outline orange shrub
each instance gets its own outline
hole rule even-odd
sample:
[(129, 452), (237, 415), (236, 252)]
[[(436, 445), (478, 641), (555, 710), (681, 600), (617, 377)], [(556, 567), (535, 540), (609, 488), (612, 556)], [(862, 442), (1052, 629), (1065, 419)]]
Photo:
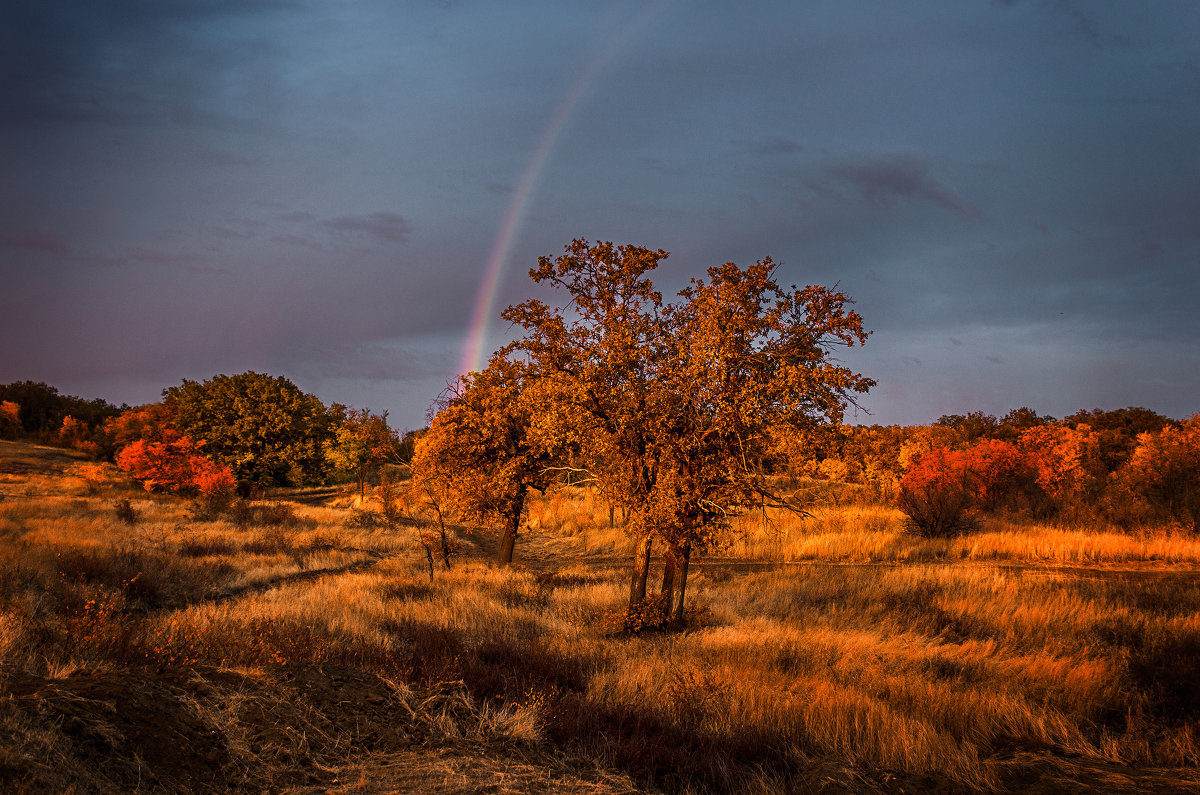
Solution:
[(117, 465), (142, 482), (148, 491), (161, 490), (192, 493), (198, 492), (207, 497), (231, 492), (236, 485), (228, 466), (221, 466), (202, 456), (197, 446), (192, 440), (173, 431), (165, 431), (161, 442), (138, 440), (123, 449), (117, 456)]
[(1021, 449), (1009, 442), (990, 439), (981, 441), (964, 450), (935, 448), (914, 458), (899, 485), (898, 505), (915, 528), (924, 535), (943, 537), (962, 532), (973, 525), (971, 511), (995, 512), (1003, 510), (1043, 510), (1046, 506), (1046, 495), (1038, 486), (1035, 466)]
[(991, 439), (979, 442), (963, 452), (964, 466), (970, 475), (969, 479), (973, 487), (973, 501), (981, 510), (991, 512), (1006, 509), (1037, 507), (1043, 495), (1037, 487), (1035, 471), (1030, 462), (1017, 446), (1009, 442)]
[(200, 467), (193, 478), (195, 486), (202, 497), (212, 498), (227, 494), (232, 495), (236, 490), (236, 482), (229, 468), (213, 464), (205, 459), (209, 467)]
[(974, 487), (964, 452), (941, 448), (935, 448), (915, 458), (899, 485), (898, 506), (918, 533), (930, 537), (945, 537), (959, 534), (971, 528), (974, 523), (968, 512), (973, 502)]
[(69, 414), (64, 417), (60, 428), (54, 440), (59, 444), (99, 457), (102, 452), (100, 447), (91, 437), (92, 433), (87, 424), (74, 418)]
[(110, 450), (119, 450), (139, 440), (147, 440), (157, 442), (164, 441), (171, 428), (172, 416), (170, 409), (164, 403), (156, 403), (127, 409), (120, 414), (104, 421), (103, 432)]

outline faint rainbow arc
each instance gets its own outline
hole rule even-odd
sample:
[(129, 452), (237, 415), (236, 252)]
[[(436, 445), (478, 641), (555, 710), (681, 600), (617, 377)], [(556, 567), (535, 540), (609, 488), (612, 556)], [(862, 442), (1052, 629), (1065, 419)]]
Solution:
[(489, 252), (474, 308), (458, 374), (480, 370), (484, 343), (504, 265), (527, 208), (528, 200), (559, 135), (565, 126), (570, 114), (592, 81), (646, 23), (674, 0), (657, 0), (647, 6), (627, 25), (614, 44), (592, 62), (570, 88), (544, 129), (524, 168)]

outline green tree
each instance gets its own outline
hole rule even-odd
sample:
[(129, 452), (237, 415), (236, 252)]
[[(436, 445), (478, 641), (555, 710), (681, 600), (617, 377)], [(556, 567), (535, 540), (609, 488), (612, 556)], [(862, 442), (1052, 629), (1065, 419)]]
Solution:
[(326, 456), (330, 464), (338, 469), (352, 474), (359, 486), (360, 498), (365, 496), (365, 482), (370, 472), (386, 462), (400, 462), (400, 440), (396, 431), (388, 426), (386, 411), (381, 414), (373, 414), (367, 409), (345, 409), (335, 406), (334, 413), (341, 413), (343, 417), (330, 440), (326, 444)]
[(252, 486), (301, 485), (323, 483), (326, 477), (325, 445), (332, 439), (336, 417), (315, 396), (304, 393), (286, 378), (248, 372), (233, 376), (218, 375), (205, 382), (186, 380), (181, 385), (164, 390), (164, 398), (177, 430), (193, 440), (215, 461), (229, 466), (243, 491)]
[(559, 413), (573, 422), (563, 433), (583, 437), (588, 466), (629, 511), (628, 529), (637, 541), (630, 590), (631, 615), (644, 602), (652, 542), (658, 538), (667, 548), (668, 574), (662, 587), (673, 621), (682, 621), (689, 556), (720, 543), (734, 516), (769, 499), (791, 505), (766, 489), (758, 463), (770, 450), (773, 430), (787, 428), (800, 435), (824, 424), (840, 423), (845, 406), (875, 383), (830, 359), (833, 346), (862, 344), (868, 335), (845, 295), (819, 286), (783, 290), (775, 280), (776, 265), (768, 258), (744, 269), (731, 263), (708, 269), (708, 281), (694, 280), (675, 303), (665, 303), (647, 276), (667, 255), (665, 251), (575, 240), (557, 260), (542, 256), (530, 277), (567, 291), (569, 311), (532, 300), (508, 308), (502, 316), (527, 330), (517, 346), (529, 356), (532, 374), (553, 384), (546, 394), (567, 405)]

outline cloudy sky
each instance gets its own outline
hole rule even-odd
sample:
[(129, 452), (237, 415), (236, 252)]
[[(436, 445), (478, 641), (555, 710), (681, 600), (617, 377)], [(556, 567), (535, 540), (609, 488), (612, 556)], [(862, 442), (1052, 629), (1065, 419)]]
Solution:
[(574, 236), (640, 244), (672, 252), (656, 281), (669, 293), (711, 265), (774, 257), (783, 283), (840, 285), (875, 332), (865, 349), (842, 353), (842, 360), (878, 381), (859, 421), (910, 424), (977, 409), (999, 414), (1022, 404), (1057, 417), (1084, 408), (1141, 405), (1181, 418), (1200, 409), (1200, 3), (1045, 0), (722, 2), (639, 0), (469, 2), (274, 0), (0, 0), (0, 382), (36, 379), (83, 397), (142, 404), (182, 381), (252, 370), (285, 376), (324, 399), (389, 412), (396, 427), (420, 426), (429, 403), (469, 358), (472, 319), (482, 301), (486, 354), (512, 333), (497, 316), (504, 306), (538, 293), (526, 275), (539, 254), (557, 255)]

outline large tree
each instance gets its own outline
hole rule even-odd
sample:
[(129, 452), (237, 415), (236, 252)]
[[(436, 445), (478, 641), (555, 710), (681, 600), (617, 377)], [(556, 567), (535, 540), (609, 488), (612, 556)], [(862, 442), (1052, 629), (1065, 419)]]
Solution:
[(708, 280), (693, 280), (674, 303), (665, 303), (647, 276), (668, 253), (639, 247), (574, 240), (557, 260), (542, 256), (530, 277), (567, 291), (566, 307), (553, 308), (535, 299), (507, 308), (504, 317), (527, 330), (516, 346), (529, 357), (531, 374), (554, 385), (545, 392), (566, 405), (559, 414), (573, 418), (567, 433), (583, 440), (587, 466), (627, 510), (636, 550), (630, 589), (630, 610), (644, 601), (652, 543), (664, 542), (668, 564), (663, 589), (675, 621), (682, 621), (688, 560), (693, 552), (702, 552), (722, 540), (733, 516), (768, 499), (788, 504), (767, 489), (758, 463), (770, 448), (773, 432), (807, 433), (816, 426), (840, 422), (846, 406), (874, 383), (831, 359), (833, 346), (862, 344), (868, 335), (844, 294), (818, 286), (783, 290), (775, 280), (776, 265), (768, 258), (744, 269), (731, 263), (708, 269)]
[(205, 382), (186, 380), (181, 385), (164, 390), (164, 398), (177, 430), (195, 441), (210, 458), (230, 467), (241, 488), (253, 486), (300, 485), (324, 482), (325, 476), (324, 444), (331, 439), (336, 418), (315, 396), (304, 393), (286, 378), (247, 372), (234, 376), (218, 375)]
[(494, 357), (484, 371), (460, 377), (442, 396), (438, 413), (433, 417), (429, 431), (417, 439), (412, 465), (413, 486), (419, 497), (434, 506), (439, 517), (446, 511), (461, 519), (497, 528), (501, 537), (496, 559), (502, 565), (511, 564), (529, 489), (544, 490), (553, 478), (551, 444), (552, 434), (543, 433), (552, 423), (544, 401), (534, 394), (538, 386), (529, 380), (527, 364), (507, 359), (503, 350)]

